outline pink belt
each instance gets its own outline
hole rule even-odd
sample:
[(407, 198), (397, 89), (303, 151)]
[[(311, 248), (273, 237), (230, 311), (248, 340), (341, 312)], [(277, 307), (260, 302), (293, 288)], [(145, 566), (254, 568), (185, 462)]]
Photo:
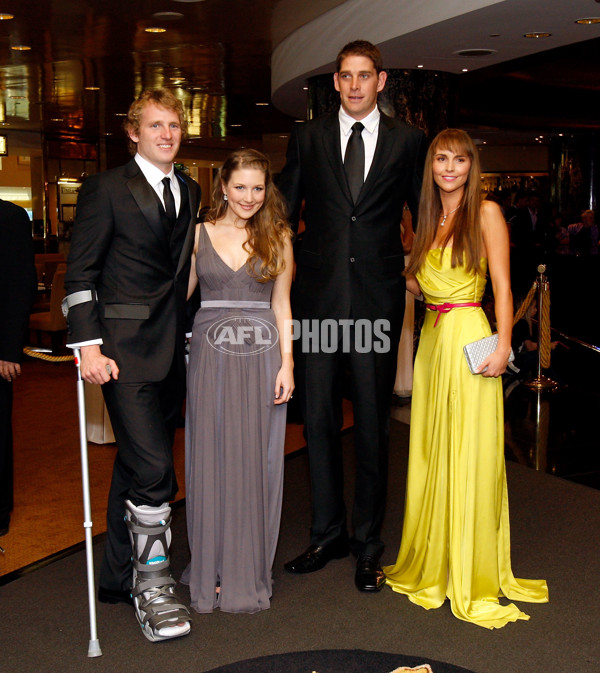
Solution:
[(442, 313), (447, 313), (454, 308), (467, 307), (480, 307), (482, 303), (478, 302), (469, 302), (465, 303), (446, 303), (439, 305), (425, 304), (426, 308), (433, 311), (437, 311), (438, 315), (434, 324), (434, 327), (436, 327)]

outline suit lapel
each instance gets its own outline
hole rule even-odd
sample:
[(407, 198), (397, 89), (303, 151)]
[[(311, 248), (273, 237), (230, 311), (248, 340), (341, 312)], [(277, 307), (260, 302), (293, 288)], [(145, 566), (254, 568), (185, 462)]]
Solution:
[(337, 113), (327, 118), (323, 126), (322, 139), (326, 155), (330, 165), (332, 173), (338, 182), (340, 190), (351, 203), (353, 202), (351, 194), (346, 177), (341, 154), (340, 131), (339, 122)]
[(370, 192), (372, 185), (376, 183), (390, 156), (392, 156), (394, 151), (394, 145), (396, 141), (396, 136), (391, 131), (393, 127), (392, 120), (381, 112), (376, 147), (372, 163), (358, 198), (357, 204)]
[(196, 204), (194, 202), (194, 196), (192, 186), (187, 178), (178, 172), (176, 172), (177, 178), (186, 184), (188, 197), (190, 216), (190, 221), (188, 224), (187, 232), (177, 266), (176, 275), (180, 272), (191, 254), (194, 240), (196, 217)]
[(132, 159), (126, 167), (128, 176), (127, 185), (147, 223), (156, 236), (165, 247), (169, 250), (169, 243), (166, 231), (162, 224), (155, 194), (134, 159)]

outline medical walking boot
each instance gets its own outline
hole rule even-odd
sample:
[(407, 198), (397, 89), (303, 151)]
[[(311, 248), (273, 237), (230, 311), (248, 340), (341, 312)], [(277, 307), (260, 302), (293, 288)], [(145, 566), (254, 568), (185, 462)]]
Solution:
[(126, 521), (130, 536), (133, 550), (133, 582), (132, 595), (137, 618), (146, 637), (151, 641), (158, 641), (186, 635), (190, 632), (191, 621), (188, 609), (179, 602), (174, 592), (175, 581), (170, 574), (170, 566), (169, 551), (171, 540), (170, 524), (171, 520), (171, 510), (167, 502), (158, 508), (144, 505), (136, 506), (127, 499), (126, 503)]

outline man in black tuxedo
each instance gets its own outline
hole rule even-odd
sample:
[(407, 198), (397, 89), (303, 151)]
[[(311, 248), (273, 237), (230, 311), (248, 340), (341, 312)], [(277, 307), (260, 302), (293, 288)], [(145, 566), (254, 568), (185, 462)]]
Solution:
[(13, 501), (13, 451), (12, 420), (13, 382), (21, 373), (22, 348), (27, 331), (30, 311), (34, 300), (37, 286), (31, 225), (27, 212), (21, 207), (0, 199), (0, 313), (2, 317), (0, 321), (0, 536), (8, 532)]
[(201, 199), (199, 185), (173, 167), (185, 127), (183, 107), (169, 90), (146, 91), (131, 106), (125, 126), (135, 155), (127, 165), (87, 178), (80, 191), (65, 284), (67, 293), (69, 346), (81, 348), (81, 371), (84, 381), (101, 385), (118, 447), (108, 504), (106, 546), (100, 574), (99, 599), (104, 602), (133, 602), (145, 636), (152, 641), (185, 635), (190, 629), (189, 612), (176, 600), (169, 568), (170, 502), (178, 491), (171, 451), (185, 389), (185, 365), (184, 361), (186, 298), (196, 218)]
[[(379, 562), (384, 547), (380, 534), (386, 498), (390, 406), (396, 365), (396, 355), (403, 315), (405, 292), (403, 250), (399, 233), (405, 201), (416, 217), (425, 148), (424, 133), (379, 113), (376, 96), (386, 83), (379, 50), (368, 42), (358, 41), (346, 45), (338, 56), (333, 82), (342, 102), (339, 112), (296, 127), (289, 141), (286, 165), (278, 183), (288, 203), (291, 222), (296, 223), (303, 200), (306, 227), (298, 254), (293, 305), (294, 319), (300, 322), (299, 351), (296, 368), (302, 400), (312, 488), (312, 521), (310, 547), (302, 554), (285, 565), (287, 572), (302, 573), (317, 571), (332, 559), (346, 557), (350, 550), (357, 556), (355, 583), (360, 591), (378, 591), (385, 581)], [(355, 499), (352, 516), (353, 538), (348, 539), (343, 491), (341, 441), (343, 387), (346, 369), (350, 372), (357, 462)], [(330, 340), (332, 324), (338, 326), (333, 345)]]

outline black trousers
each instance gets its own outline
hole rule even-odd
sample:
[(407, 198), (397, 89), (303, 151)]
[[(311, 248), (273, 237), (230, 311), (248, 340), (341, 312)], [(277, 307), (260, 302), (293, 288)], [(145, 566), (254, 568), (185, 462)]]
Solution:
[(384, 353), (371, 348), (364, 352), (354, 328), (350, 328), (350, 332), (346, 334), (346, 348), (340, 339), (336, 352), (307, 352), (307, 343), (301, 343), (297, 351), (295, 368), (303, 412), (309, 460), (312, 511), (311, 544), (326, 545), (338, 537), (347, 535), (347, 516), (344, 500), (343, 462), (340, 433), (343, 422), (342, 403), (348, 375), (353, 406), (356, 461), (355, 494), (352, 516), (353, 537), (349, 540), (354, 555), (365, 553), (380, 558), (384, 547), (380, 534), (385, 508), (387, 488), (390, 404), (395, 376), (399, 335), (398, 329), (388, 334), (390, 343)]
[(13, 387), (11, 382), (0, 378), (0, 529), (8, 527), (13, 506), (13, 449), (12, 416)]
[(125, 500), (131, 500), (134, 505), (158, 506), (173, 499), (178, 489), (173, 463), (172, 447), (185, 391), (185, 382), (178, 367), (172, 366), (167, 378), (160, 382), (132, 384), (122, 383), (112, 381), (103, 385), (103, 393), (113, 428), (118, 449), (114, 465), (107, 512), (107, 536), (99, 583), (104, 588), (117, 591), (128, 590), (132, 587), (131, 543), (125, 521)]

